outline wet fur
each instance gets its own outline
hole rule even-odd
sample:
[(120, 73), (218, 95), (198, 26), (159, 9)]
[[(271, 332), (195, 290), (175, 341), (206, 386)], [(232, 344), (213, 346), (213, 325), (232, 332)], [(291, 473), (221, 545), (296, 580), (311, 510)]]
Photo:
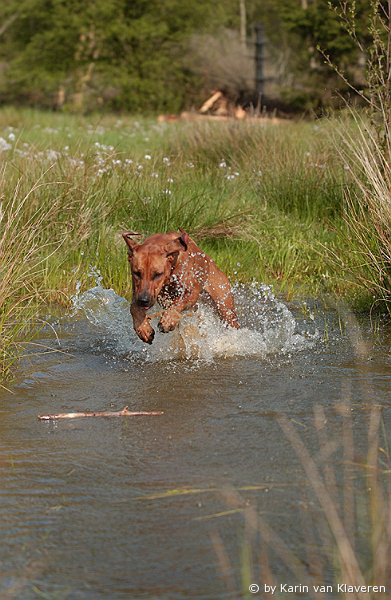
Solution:
[(228, 279), (224, 273), (220, 271), (212, 259), (200, 249), (185, 231), (181, 230), (181, 234), (175, 232), (150, 236), (141, 245), (134, 241), (134, 234), (130, 232), (122, 234), (128, 248), (128, 259), (131, 265), (133, 293), (130, 311), (133, 319), (133, 326), (139, 338), (145, 342), (151, 344), (155, 333), (149, 322), (147, 311), (157, 302), (164, 308), (158, 327), (163, 332), (172, 331), (178, 325), (182, 311), (195, 306), (201, 292), (205, 291), (211, 298), (222, 321), (234, 328), (240, 328), (236, 315), (233, 296)]

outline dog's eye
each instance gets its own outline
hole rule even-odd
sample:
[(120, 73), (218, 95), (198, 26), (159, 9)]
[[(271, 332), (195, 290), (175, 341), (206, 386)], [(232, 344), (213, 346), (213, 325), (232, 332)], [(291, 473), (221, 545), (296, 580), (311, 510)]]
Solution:
[(140, 279), (141, 277), (141, 273), (140, 271), (136, 271), (133, 273), (136, 278)]
[(163, 274), (163, 272), (159, 272), (161, 273), (156, 273), (153, 275), (153, 279), (157, 279), (161, 277)]

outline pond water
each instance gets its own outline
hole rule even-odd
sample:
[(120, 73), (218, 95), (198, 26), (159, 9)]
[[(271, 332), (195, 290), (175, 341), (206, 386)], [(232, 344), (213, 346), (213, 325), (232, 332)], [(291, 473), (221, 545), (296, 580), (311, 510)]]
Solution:
[[(391, 369), (388, 334), (372, 334), (368, 323), (341, 330), (337, 314), (306, 306), (289, 306), (274, 297), (268, 288), (256, 285), (234, 289), (242, 330), (226, 330), (207, 306), (183, 318), (179, 330), (170, 334), (157, 334), (153, 346), (145, 346), (132, 332), (127, 301), (98, 285), (74, 299), (74, 308), (44, 329), (21, 366), (11, 394), (1, 393), (0, 436), (0, 598), (100, 600), (130, 598), (165, 599), (205, 599), (240, 598), (243, 588), (245, 525), (242, 508), (251, 505), (300, 557), (305, 554), (302, 523), (298, 517), (308, 485), (301, 465), (276, 418), (284, 414), (296, 427), (308, 448), (316, 454), (320, 444), (313, 426), (313, 406), (323, 406), (331, 432), (341, 419), (334, 406), (348, 394), (351, 401), (356, 453), (366, 453), (368, 402), (382, 403), (385, 429), (389, 430), (391, 399)], [(43, 422), (36, 420), (39, 414), (122, 409), (126, 404), (131, 410), (164, 411), (162, 416), (84, 419)], [(287, 578), (280, 560), (272, 557), (271, 571)], [(233, 574), (224, 577), (224, 555)], [(262, 575), (257, 557), (256, 584)]]

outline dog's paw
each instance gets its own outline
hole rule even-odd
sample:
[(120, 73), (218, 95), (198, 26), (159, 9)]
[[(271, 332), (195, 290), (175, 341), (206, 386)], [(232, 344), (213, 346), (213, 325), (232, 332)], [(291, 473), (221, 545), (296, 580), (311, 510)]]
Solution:
[(144, 322), (141, 326), (136, 329), (136, 332), (139, 338), (146, 343), (151, 344), (152, 344), (155, 334), (155, 332), (148, 322)]
[(180, 314), (177, 310), (173, 309), (168, 309), (170, 310), (165, 311), (162, 316), (158, 325), (160, 331), (164, 333), (170, 332), (176, 328), (179, 322), (180, 318)]

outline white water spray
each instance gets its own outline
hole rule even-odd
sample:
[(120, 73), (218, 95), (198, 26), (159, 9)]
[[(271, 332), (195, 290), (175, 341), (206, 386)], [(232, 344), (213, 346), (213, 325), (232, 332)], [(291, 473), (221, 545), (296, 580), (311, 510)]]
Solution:
[[(297, 331), (297, 324), (290, 310), (273, 295), (269, 287), (254, 283), (250, 285), (234, 285), (233, 289), (239, 320), (242, 327), (238, 330), (225, 326), (207, 303), (199, 302), (196, 312), (183, 314), (177, 329), (167, 334), (160, 333), (157, 327), (158, 319), (154, 319), (151, 323), (156, 333), (153, 344), (149, 346), (138, 339), (133, 329), (128, 302), (113, 291), (102, 287), (100, 275), (95, 269), (91, 273), (97, 285), (73, 298), (73, 308), (71, 312), (71, 322), (76, 334), (76, 349), (88, 350), (105, 353), (112, 356), (132, 359), (141, 358), (146, 361), (189, 360), (199, 359), (209, 361), (219, 358), (251, 356), (263, 358), (271, 354), (285, 354), (304, 349), (309, 346), (318, 335), (316, 330), (311, 335)], [(156, 306), (150, 312), (156, 312)]]

